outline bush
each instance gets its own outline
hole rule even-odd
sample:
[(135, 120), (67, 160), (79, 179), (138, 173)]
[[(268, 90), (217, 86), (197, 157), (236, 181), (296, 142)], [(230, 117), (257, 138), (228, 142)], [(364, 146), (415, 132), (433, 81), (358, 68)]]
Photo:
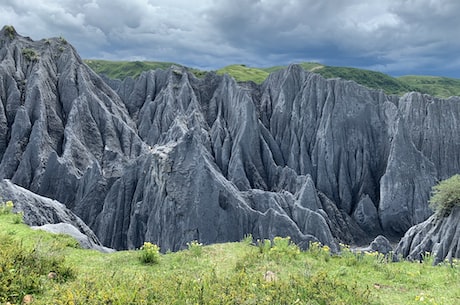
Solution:
[(0, 215), (11, 214), (13, 209), (14, 205), (12, 201), (7, 201), (5, 202), (0, 202)]
[(18, 224), (23, 223), (24, 218), (24, 214), (21, 210), (21, 212), (18, 212), (13, 215), (13, 222), (14, 224)]
[(29, 48), (26, 48), (22, 50), (22, 52), (23, 56), (29, 61), (37, 61), (39, 58), (39, 56), (37, 52), (33, 49)]
[(65, 44), (63, 45), (67, 44), (67, 40), (63, 37), (61, 35), (58, 39), (60, 43)]
[(200, 257), (202, 253), (202, 243), (200, 243), (196, 240), (195, 240), (188, 243), (187, 244), (188, 250), (189, 250), (192, 256), (196, 257)]
[(457, 174), (447, 179), (440, 182), (432, 188), (432, 195), (429, 202), (430, 206), (433, 210), (439, 214), (449, 214), (453, 207), (460, 206), (460, 175)]
[(12, 39), (16, 36), (16, 31), (14, 27), (10, 25), (6, 26), (5, 27), (5, 31), (11, 40)]
[(139, 258), (142, 263), (147, 264), (157, 264), (159, 263), (160, 255), (160, 247), (155, 244), (153, 244), (149, 242), (144, 242), (143, 246), (140, 249), (140, 256)]
[(270, 250), (270, 256), (276, 259), (286, 258), (287, 259), (291, 259), (295, 258), (300, 254), (300, 250), (298, 246), (294, 243), (291, 241), (290, 237), (286, 237), (284, 238), (277, 236), (276, 236), (273, 241), (272, 247)]
[(4, 215), (13, 214), (13, 216), (12, 220), (14, 224), (19, 224), (23, 222), (24, 214), (22, 211), (15, 213), (13, 213), (13, 211), (14, 205), (12, 201), (7, 201), (5, 202), (0, 202), (0, 215)]

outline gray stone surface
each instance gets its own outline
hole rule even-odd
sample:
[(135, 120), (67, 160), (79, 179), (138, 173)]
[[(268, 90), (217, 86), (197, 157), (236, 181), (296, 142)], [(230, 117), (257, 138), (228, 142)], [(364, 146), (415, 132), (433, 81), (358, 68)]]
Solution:
[(396, 249), (396, 254), (406, 257), (413, 260), (421, 260), (426, 253), (431, 253), (434, 257), (434, 263), (436, 264), (445, 260), (449, 261), (453, 258), (460, 258), (460, 207), (456, 206), (450, 214), (442, 216), (437, 215), (433, 215), (425, 221), (409, 229), (399, 243)]
[(387, 254), (393, 251), (393, 248), (387, 238), (381, 235), (379, 235), (371, 242), (370, 247), (372, 250), (383, 254)]
[[(272, 74), (263, 84), (237, 83), (230, 77), (211, 73), (199, 80), (185, 69), (178, 67), (141, 73), (140, 78), (106, 82), (87, 67), (72, 47), (60, 39), (33, 41), (18, 35), (12, 39), (3, 30), (0, 35), (0, 176), (33, 192), (62, 202), (92, 228), (104, 245), (119, 249), (139, 247), (144, 241), (156, 242), (164, 251), (181, 249), (191, 240), (209, 243), (239, 240), (251, 232), (256, 239), (290, 235), (294, 240), (305, 245), (312, 240), (318, 240), (336, 250), (338, 241), (350, 244), (372, 240), (378, 233), (400, 237), (412, 226), (427, 219), (432, 213), (427, 206), (430, 189), (435, 182), (460, 171), (460, 98), (442, 100), (415, 93), (399, 97), (368, 89), (353, 82), (336, 79), (325, 79), (296, 65)], [(37, 57), (31, 61), (22, 54), (25, 48), (36, 50)]]
[(390, 242), (386, 237), (382, 235), (378, 235), (369, 245), (370, 246), (363, 247), (359, 247), (353, 248), (353, 251), (358, 253), (369, 252), (377, 252), (386, 255), (394, 251), (393, 247)]
[(75, 238), (83, 248), (93, 249), (104, 252), (109, 252), (114, 250), (103, 247), (96, 235), (93, 232), (81, 219), (59, 202), (42, 196), (37, 195), (23, 188), (13, 184), (8, 180), (4, 179), (0, 181), (0, 189), (1, 199), (5, 201), (13, 200), (14, 206), (13, 212), (23, 212), (24, 222), (34, 228), (41, 229), (55, 233), (60, 233), (67, 234)]
[(82, 248), (89, 249), (97, 250), (101, 252), (107, 253), (114, 252), (115, 250), (105, 247), (98, 243), (96, 243), (90, 238), (77, 229), (76, 227), (68, 223), (58, 223), (54, 224), (47, 224), (40, 226), (33, 226), (30, 228), (37, 230), (42, 230), (56, 234), (64, 234), (69, 235), (78, 241), (78, 242)]

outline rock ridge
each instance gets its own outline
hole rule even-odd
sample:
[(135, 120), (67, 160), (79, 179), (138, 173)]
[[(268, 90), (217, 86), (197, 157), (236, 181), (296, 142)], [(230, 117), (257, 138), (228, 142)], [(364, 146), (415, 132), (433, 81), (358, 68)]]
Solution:
[(12, 38), (3, 28), (0, 37), (0, 176), (35, 193), (62, 202), (91, 227), (104, 245), (118, 249), (137, 248), (145, 241), (157, 242), (163, 250), (179, 250), (192, 240), (208, 243), (240, 240), (248, 233), (259, 239), (290, 235), (295, 241), (307, 246), (309, 241), (319, 241), (337, 250), (338, 242), (366, 244), (379, 234), (399, 238), (411, 227), (427, 219), (432, 213), (427, 204), (431, 187), (438, 181), (460, 171), (459, 142), (460, 98), (438, 99), (412, 92), (399, 98), (340, 79), (325, 79), (296, 65), (271, 74), (263, 84), (239, 83), (227, 75), (221, 76), (210, 72), (201, 80), (182, 67), (144, 72), (137, 78), (120, 81), (104, 80), (84, 64), (73, 47), (61, 38), (33, 41), (15, 33)]

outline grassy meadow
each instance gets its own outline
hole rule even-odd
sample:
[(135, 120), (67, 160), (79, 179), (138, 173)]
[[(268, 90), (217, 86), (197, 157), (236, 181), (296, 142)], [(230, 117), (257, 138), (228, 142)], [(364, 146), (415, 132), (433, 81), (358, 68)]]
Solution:
[(457, 262), (433, 266), (429, 255), (423, 263), (403, 261), (395, 263), (376, 253), (354, 253), (344, 245), (340, 254), (332, 254), (327, 246), (312, 244), (308, 251), (301, 251), (287, 238), (276, 238), (272, 241), (254, 241), (249, 236), (240, 242), (209, 245), (204, 246), (194, 240), (190, 242), (187, 249), (174, 253), (159, 254), (157, 247), (144, 247), (138, 250), (122, 251), (107, 254), (83, 249), (70, 237), (32, 230), (21, 222), (21, 215), (6, 212), (0, 214), (0, 266), (2, 277), (0, 281), (0, 304), (21, 304), (24, 300), (33, 304), (345, 304), (437, 304), (454, 305), (460, 300), (460, 267)]

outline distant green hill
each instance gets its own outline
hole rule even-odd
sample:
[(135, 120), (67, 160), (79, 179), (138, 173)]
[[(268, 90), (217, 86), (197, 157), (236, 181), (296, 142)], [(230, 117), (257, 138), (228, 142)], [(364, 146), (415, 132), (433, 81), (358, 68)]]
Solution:
[(313, 71), (319, 74), (326, 78), (334, 78), (339, 77), (348, 80), (352, 80), (367, 87), (377, 89), (381, 89), (388, 94), (396, 94), (401, 95), (407, 92), (415, 91), (415, 89), (404, 82), (383, 73), (374, 71), (347, 67), (341, 67), (325, 66), (321, 68)]
[(460, 79), (450, 78), (445, 77), (425, 76), (414, 76), (404, 76), (397, 78), (401, 81), (416, 89), (420, 92), (429, 94), (433, 96), (443, 97), (456, 96), (460, 96)]
[(84, 60), (85, 63), (98, 74), (103, 74), (113, 79), (123, 79), (129, 76), (135, 78), (137, 77), (144, 71), (159, 69), (166, 69), (176, 64), (167, 62), (138, 61), (116, 61), (98, 60), (90, 59), (88, 60)]
[[(367, 87), (375, 89), (382, 89), (385, 93), (401, 95), (408, 92), (415, 91), (445, 98), (454, 95), (460, 95), (460, 79), (442, 77), (424, 76), (404, 76), (395, 78), (383, 73), (374, 71), (347, 67), (326, 66), (318, 63), (307, 62), (299, 63), (304, 69), (321, 75), (326, 78), (340, 78), (348, 80), (352, 80)], [(173, 65), (181, 66), (182, 65), (169, 62), (135, 61), (118, 61), (96, 60), (91, 59), (84, 62), (96, 72), (100, 74), (104, 74), (113, 79), (123, 79), (129, 76), (135, 78), (139, 76), (143, 71), (158, 69), (166, 69)], [(276, 66), (263, 68), (251, 67), (241, 64), (234, 64), (219, 69), (215, 72), (220, 75), (229, 74), (238, 81), (251, 81), (260, 84), (267, 78), (270, 73), (286, 68), (286, 66)], [(204, 71), (196, 69), (190, 69), (196, 76), (201, 77), (205, 75), (208, 71)]]
[[(268, 76), (271, 73), (260, 68), (248, 67), (245, 65), (230, 65), (215, 71), (220, 75), (228, 74), (235, 78), (235, 80), (240, 81), (252, 81), (259, 84), (263, 82)], [(280, 67), (281, 70), (284, 67)]]

